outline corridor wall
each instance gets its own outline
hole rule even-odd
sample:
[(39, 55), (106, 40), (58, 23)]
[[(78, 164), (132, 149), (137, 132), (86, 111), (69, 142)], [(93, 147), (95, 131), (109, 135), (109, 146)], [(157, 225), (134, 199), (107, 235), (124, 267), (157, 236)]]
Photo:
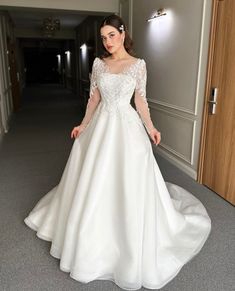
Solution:
[(0, 135), (4, 134), (4, 133), (8, 132), (10, 119), (13, 111), (13, 104), (11, 90), (11, 84), (10, 79), (8, 59), (7, 38), (12, 39), (12, 31), (10, 21), (8, 15), (4, 12), (0, 12)]
[[(197, 173), (203, 108), (204, 100), (210, 28), (211, 17), (211, 0), (199, 0), (195, 1), (181, 0), (151, 0), (147, 1), (141, 0), (135, 0), (133, 3), (133, 37), (136, 51), (139, 57), (144, 58), (146, 62), (148, 71), (147, 92), (147, 96), (150, 108), (152, 118), (156, 127), (162, 132), (162, 141), (159, 147), (153, 147), (156, 151), (193, 178), (197, 180)], [(149, 22), (146, 20), (155, 15), (159, 8), (164, 8), (166, 12), (165, 16), (159, 17)]]

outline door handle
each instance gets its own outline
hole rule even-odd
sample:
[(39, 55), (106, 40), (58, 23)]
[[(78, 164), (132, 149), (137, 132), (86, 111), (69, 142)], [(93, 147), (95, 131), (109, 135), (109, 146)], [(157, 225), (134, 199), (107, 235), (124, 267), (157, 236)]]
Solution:
[(210, 106), (209, 107), (209, 113), (211, 114), (215, 114), (216, 112), (217, 99), (218, 93), (218, 88), (214, 87), (216, 88), (212, 88), (211, 94), (211, 98), (208, 102)]

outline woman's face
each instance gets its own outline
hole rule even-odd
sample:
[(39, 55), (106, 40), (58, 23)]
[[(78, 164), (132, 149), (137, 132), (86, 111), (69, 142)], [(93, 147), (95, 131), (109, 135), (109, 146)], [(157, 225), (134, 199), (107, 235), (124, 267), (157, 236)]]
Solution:
[(120, 33), (115, 27), (108, 25), (106, 25), (102, 27), (100, 31), (101, 35), (101, 39), (106, 50), (111, 54), (115, 53), (118, 50), (123, 47), (124, 41), (124, 32)]

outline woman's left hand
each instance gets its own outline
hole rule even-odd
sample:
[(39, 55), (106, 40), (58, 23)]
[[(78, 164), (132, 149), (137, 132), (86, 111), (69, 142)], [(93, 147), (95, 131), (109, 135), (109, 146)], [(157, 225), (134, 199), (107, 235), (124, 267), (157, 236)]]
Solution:
[(154, 128), (150, 130), (149, 134), (154, 144), (157, 145), (160, 143), (161, 139), (161, 133), (155, 128)]

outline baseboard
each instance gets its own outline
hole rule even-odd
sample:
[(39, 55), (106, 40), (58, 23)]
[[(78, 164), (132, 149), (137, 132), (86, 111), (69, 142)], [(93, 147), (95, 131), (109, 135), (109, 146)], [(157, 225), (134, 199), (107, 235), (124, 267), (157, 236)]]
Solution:
[(175, 166), (181, 170), (193, 179), (196, 180), (197, 180), (197, 172), (189, 166), (182, 162), (178, 159), (170, 154), (160, 147), (153, 146), (153, 152), (160, 155)]

